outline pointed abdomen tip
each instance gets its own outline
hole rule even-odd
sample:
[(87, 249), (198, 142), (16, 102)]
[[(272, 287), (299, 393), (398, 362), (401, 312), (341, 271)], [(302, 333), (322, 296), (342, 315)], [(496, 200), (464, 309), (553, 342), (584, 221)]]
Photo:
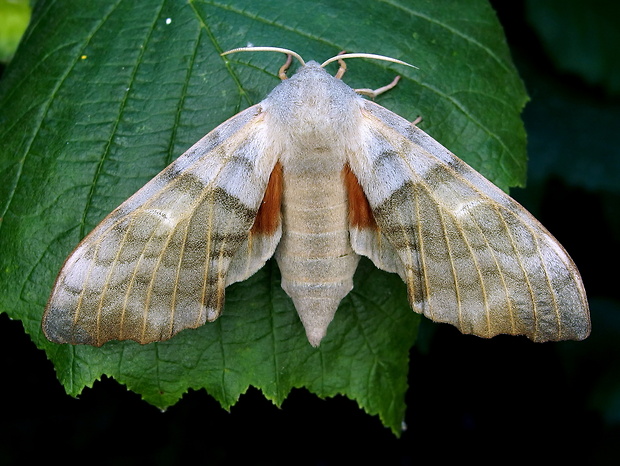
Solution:
[(320, 344), (326, 333), (325, 331), (313, 331), (309, 332), (307, 331), (306, 333), (308, 341), (313, 347), (317, 348)]

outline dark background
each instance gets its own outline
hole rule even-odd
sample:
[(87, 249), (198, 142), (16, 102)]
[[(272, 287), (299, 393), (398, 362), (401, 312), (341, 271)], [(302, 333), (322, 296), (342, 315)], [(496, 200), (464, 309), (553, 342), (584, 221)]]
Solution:
[[(76, 399), (66, 396), (43, 352), (36, 349), (18, 322), (0, 315), (0, 352), (2, 412), (0, 423), (0, 464), (17, 464), (36, 459), (89, 464), (176, 464), (189, 461), (212, 464), (228, 464), (243, 461), (252, 464), (414, 464), (429, 461), (474, 461), (478, 463), (508, 461), (602, 464), (620, 464), (620, 304), (618, 299), (619, 225), (618, 163), (620, 159), (620, 90), (606, 82), (567, 66), (544, 39), (545, 33), (557, 28), (567, 43), (583, 40), (584, 31), (600, 28), (602, 36), (615, 2), (582, 1), (583, 16), (560, 10), (537, 23), (521, 1), (492, 2), (505, 29), (513, 56), (532, 99), (523, 114), (529, 139), (530, 172), (527, 191), (515, 190), (511, 193), (540, 219), (568, 250), (582, 273), (591, 305), (593, 332), (587, 341), (537, 345), (523, 338), (499, 336), (490, 341), (460, 334), (451, 327), (423, 322), (417, 346), (411, 350), (407, 427), (400, 440), (346, 397), (322, 400), (304, 390), (294, 390), (279, 410), (253, 388), (227, 413), (204, 391), (190, 392), (164, 414), (112, 380), (103, 379)], [(619, 47), (608, 40), (601, 47)], [(601, 45), (584, 43), (595, 51)]]

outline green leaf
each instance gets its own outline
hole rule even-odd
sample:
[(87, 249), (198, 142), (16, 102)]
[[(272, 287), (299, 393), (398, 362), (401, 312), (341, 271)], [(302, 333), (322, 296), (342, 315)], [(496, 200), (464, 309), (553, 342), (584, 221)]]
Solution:
[(253, 1), (211, 1), (97, 0), (87, 5), (76, 1), (39, 1), (24, 42), (0, 83), (0, 251), (0, 310), (19, 320), (38, 347), (46, 351), (68, 393), (75, 396), (105, 373), (162, 409), (176, 402), (189, 389), (204, 389), (228, 409), (252, 384), (279, 406), (292, 388), (303, 387), (324, 398), (344, 394), (399, 434), (405, 410), (404, 398), (407, 387), (408, 352), (414, 341), (419, 317), (408, 307), (404, 286), (398, 276), (377, 271), (367, 260), (360, 263), (353, 292), (344, 300), (319, 349), (311, 348), (290, 300), (280, 288), (278, 267), (270, 263), (247, 281), (228, 287), (225, 311), (217, 322), (184, 332), (166, 342), (141, 346), (133, 342), (111, 342), (100, 348), (51, 344), (43, 337), (39, 323), (55, 276), (68, 253), (102, 218), (212, 128), (249, 105), (260, 100), (278, 83), (277, 72), (283, 61), (281, 54), (245, 53), (224, 60), (219, 53), (248, 43), (288, 47), (307, 59), (325, 60), (342, 50), (378, 53), (411, 62), (418, 70), (380, 61), (350, 60), (345, 80), (353, 87), (379, 87), (391, 81), (396, 73), (404, 76), (397, 88), (381, 96), (377, 102), (409, 119), (422, 115), (421, 127), (503, 188), (523, 182), (525, 167), (525, 136), (519, 115), (527, 97), (510, 59), (500, 26), (486, 1), (405, 2)]
[(29, 0), (0, 0), (0, 62), (7, 62), (11, 59), (28, 24), (31, 12)]

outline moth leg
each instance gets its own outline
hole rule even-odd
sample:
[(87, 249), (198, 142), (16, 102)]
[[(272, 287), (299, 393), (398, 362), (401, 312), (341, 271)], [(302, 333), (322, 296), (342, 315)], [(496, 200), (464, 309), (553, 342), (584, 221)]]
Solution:
[[(337, 79), (341, 79), (346, 71), (347, 67), (344, 60), (340, 59), (339, 58), (338, 63), (340, 67), (337, 72), (334, 76)], [(338, 55), (341, 55), (346, 53), (346, 51), (342, 50), (344, 51), (339, 52)]]
[(285, 63), (279, 70), (278, 75), (281, 80), (285, 80), (288, 79), (286, 75), (286, 72), (290, 66), (292, 62), (292, 55), (288, 54), (287, 59)]
[(364, 95), (369, 97), (372, 99), (374, 99), (379, 95), (395, 87), (400, 80), (400, 76), (396, 76), (391, 83), (387, 85), (374, 90), (366, 88), (360, 89), (355, 89), (356, 93)]
[(417, 116), (411, 123), (411, 125), (416, 126), (424, 119), (420, 116)]

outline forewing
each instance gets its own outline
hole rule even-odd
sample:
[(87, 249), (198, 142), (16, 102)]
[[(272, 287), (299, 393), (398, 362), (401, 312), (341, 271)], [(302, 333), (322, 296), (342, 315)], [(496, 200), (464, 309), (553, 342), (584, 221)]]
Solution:
[[(224, 123), (207, 135), (104, 219), (77, 247), (66, 261), (58, 276), (44, 315), (43, 328), (47, 337), (54, 342), (100, 345), (110, 340), (131, 339), (143, 343), (168, 339), (182, 329), (196, 327), (219, 316), (223, 305), (225, 285), (254, 274), (273, 253), (279, 239), (279, 228), (266, 237), (252, 238), (251, 230), (276, 159), (266, 145), (263, 118), (259, 104), (244, 111)], [(226, 276), (232, 263), (232, 272)]]
[[(368, 256), (381, 268), (381, 263), (399, 264), (399, 273), (406, 283), (412, 307), (435, 321), (452, 323), (463, 332), (489, 337), (499, 334), (524, 334), (535, 341), (581, 339), (589, 335), (590, 325), (586, 296), (578, 270), (566, 252), (544, 227), (515, 201), (425, 133), (402, 118), (372, 102), (363, 103), (363, 124), (360, 137), (363, 150), (353, 155), (349, 163), (369, 201), (377, 226), (376, 231), (352, 232), (353, 250)], [(369, 244), (373, 238), (377, 242), (386, 237), (399, 260), (388, 261), (374, 253)], [(355, 234), (364, 239), (360, 246), (356, 243)], [(384, 256), (390, 250), (378, 248)]]

